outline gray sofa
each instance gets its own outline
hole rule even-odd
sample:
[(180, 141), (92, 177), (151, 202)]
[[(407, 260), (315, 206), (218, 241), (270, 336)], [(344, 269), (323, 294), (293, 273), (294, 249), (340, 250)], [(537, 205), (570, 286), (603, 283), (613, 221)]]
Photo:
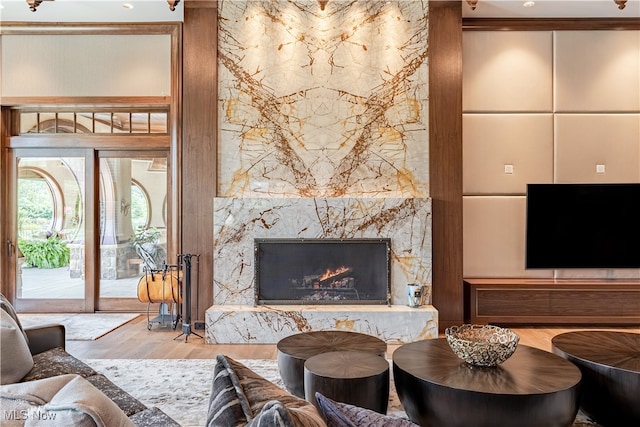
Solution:
[[(115, 424), (122, 425), (180, 427), (177, 423), (158, 408), (149, 408), (88, 365), (65, 351), (65, 330), (63, 325), (46, 325), (38, 327), (22, 328), (12, 307), (3, 295), (1, 296), (2, 332), (2, 384), (0, 388), (0, 402), (3, 407), (3, 416), (13, 418), (0, 420), (1, 425), (22, 425), (19, 421), (28, 421), (31, 416), (23, 409), (38, 404), (47, 411), (57, 408), (67, 408), (67, 413), (59, 416), (77, 416), (76, 406), (70, 410), (69, 400), (94, 418), (87, 425)], [(30, 352), (33, 363), (31, 369), (22, 377), (23, 373), (29, 366), (29, 361), (22, 363), (20, 359), (29, 359), (29, 355), (20, 355), (20, 349), (23, 334), (27, 345), (22, 353)], [(43, 402), (30, 400), (32, 395), (38, 396)], [(78, 390), (79, 397), (73, 396), (73, 390)], [(97, 406), (102, 399), (103, 406)], [(63, 394), (66, 401), (61, 401)]]

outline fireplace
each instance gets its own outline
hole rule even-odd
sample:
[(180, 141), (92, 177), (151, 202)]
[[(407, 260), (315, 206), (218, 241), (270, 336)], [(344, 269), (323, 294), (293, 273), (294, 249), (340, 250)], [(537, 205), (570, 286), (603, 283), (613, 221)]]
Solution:
[(390, 239), (254, 239), (255, 264), (255, 279), (254, 288), (256, 305), (281, 304), (390, 304), (391, 291), (390, 286)]

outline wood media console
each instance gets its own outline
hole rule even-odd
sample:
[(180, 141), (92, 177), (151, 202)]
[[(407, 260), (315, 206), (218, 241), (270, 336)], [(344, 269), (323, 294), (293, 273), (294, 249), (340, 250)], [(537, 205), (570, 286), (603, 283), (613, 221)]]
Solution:
[(465, 312), (465, 322), (480, 324), (489, 323), (511, 325), (525, 324), (530, 325), (580, 325), (585, 324), (607, 326), (640, 324), (640, 280), (613, 279), (609, 280), (591, 279), (571, 279), (469, 278), (464, 280)]

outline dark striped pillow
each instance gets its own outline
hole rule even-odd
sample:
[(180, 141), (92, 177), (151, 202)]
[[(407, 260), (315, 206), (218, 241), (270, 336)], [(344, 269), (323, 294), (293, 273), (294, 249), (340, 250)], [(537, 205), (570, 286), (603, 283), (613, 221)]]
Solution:
[(208, 427), (232, 427), (240, 425), (245, 425), (252, 417), (251, 410), (236, 375), (223, 355), (218, 355), (216, 365), (214, 371), (212, 390), (209, 403), (206, 425)]
[(294, 427), (294, 423), (291, 418), (287, 409), (283, 406), (281, 402), (274, 400), (266, 403), (260, 412), (246, 427)]
[(326, 427), (322, 417), (313, 405), (303, 399), (294, 396), (256, 373), (244, 365), (232, 359), (218, 354), (215, 370), (206, 426), (211, 427), (236, 427), (240, 426), (257, 427)]

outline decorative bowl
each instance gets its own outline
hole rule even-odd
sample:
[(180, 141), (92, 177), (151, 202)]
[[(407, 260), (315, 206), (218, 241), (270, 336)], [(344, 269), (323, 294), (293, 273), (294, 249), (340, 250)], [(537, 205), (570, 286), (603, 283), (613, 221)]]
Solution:
[(460, 326), (453, 326), (445, 329), (445, 335), (448, 343), (452, 350), (459, 358), (472, 365), (483, 366), (496, 366), (507, 360), (515, 351), (519, 341), (519, 336), (511, 330), (491, 325), (481, 325), (465, 324)]

